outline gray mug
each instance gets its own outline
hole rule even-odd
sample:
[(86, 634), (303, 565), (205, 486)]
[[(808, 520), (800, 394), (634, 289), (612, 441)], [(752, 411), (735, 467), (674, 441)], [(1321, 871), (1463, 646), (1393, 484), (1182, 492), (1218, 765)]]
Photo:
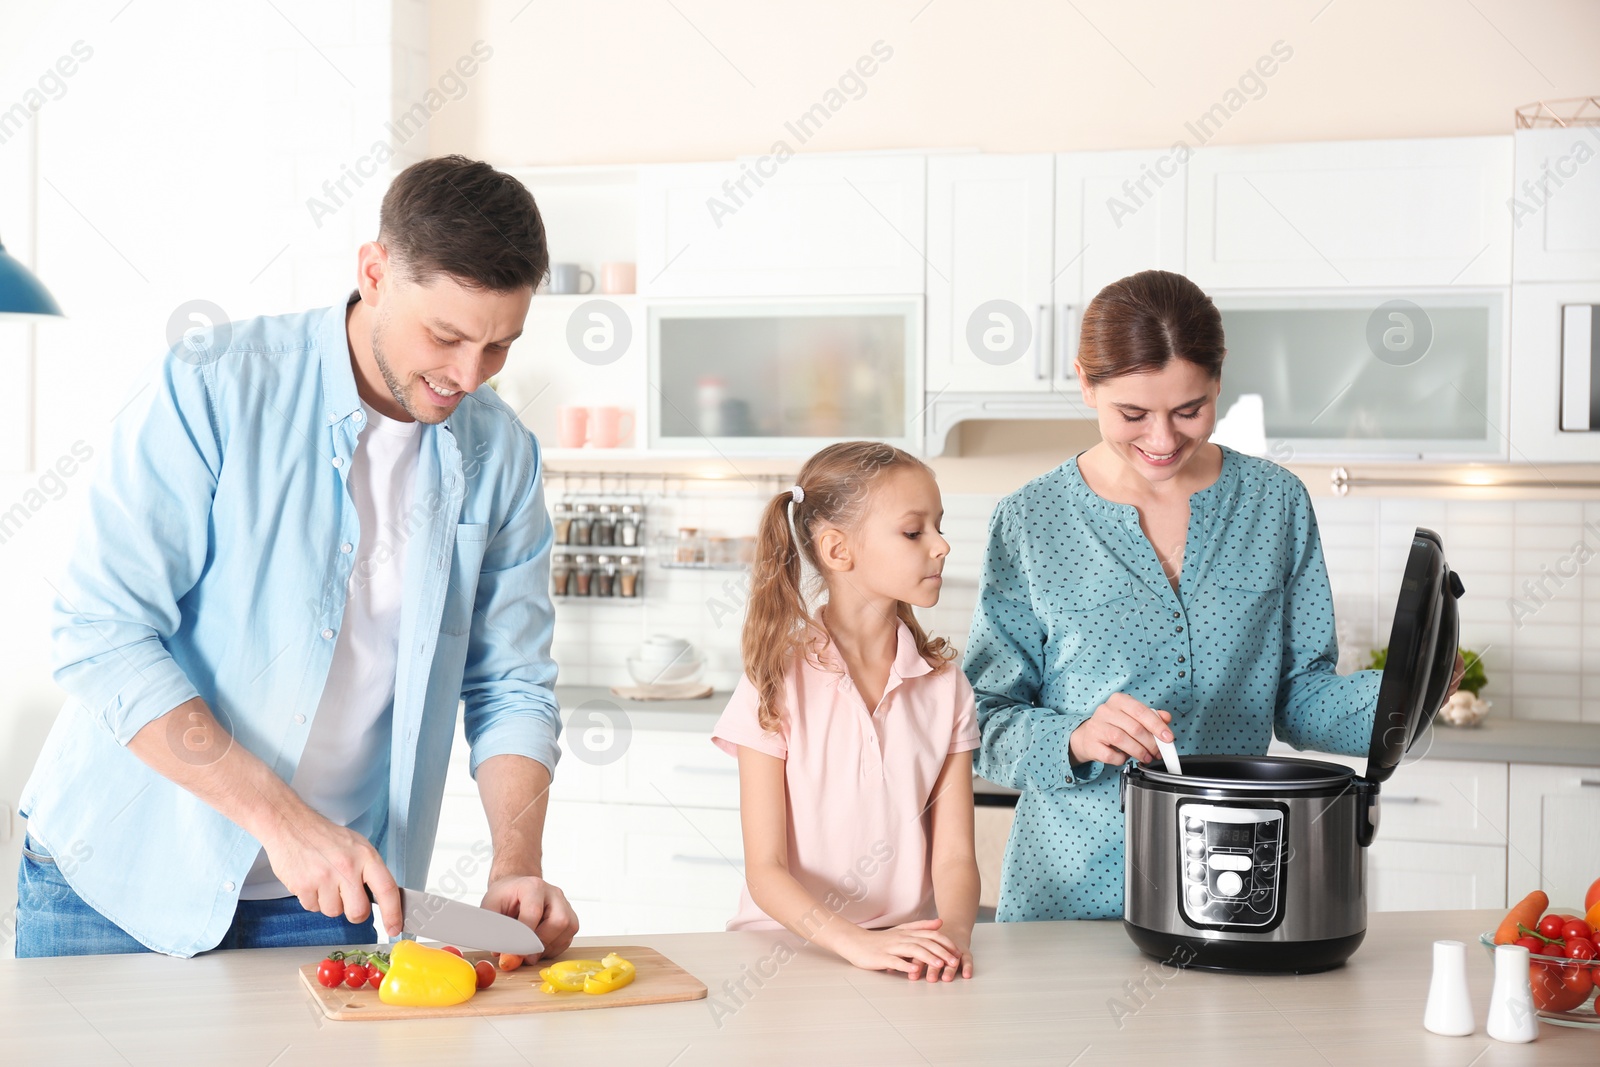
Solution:
[(554, 294), (586, 294), (594, 291), (595, 283), (594, 275), (583, 269), (577, 263), (553, 263), (550, 268), (547, 292)]

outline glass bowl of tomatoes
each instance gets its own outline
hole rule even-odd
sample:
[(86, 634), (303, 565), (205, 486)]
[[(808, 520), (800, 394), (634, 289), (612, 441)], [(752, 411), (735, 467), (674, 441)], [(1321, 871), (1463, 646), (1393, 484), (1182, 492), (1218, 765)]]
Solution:
[[(1521, 928), (1523, 935), (1515, 943), (1528, 948), (1530, 955), (1530, 983), (1537, 1015), (1545, 1021), (1558, 1025), (1600, 1030), (1600, 1006), (1596, 1000), (1596, 990), (1600, 983), (1600, 954), (1595, 932), (1585, 920), (1566, 914), (1552, 913), (1541, 918), (1537, 929)], [(1493, 933), (1484, 933), (1479, 940), (1492, 955), (1496, 947)]]

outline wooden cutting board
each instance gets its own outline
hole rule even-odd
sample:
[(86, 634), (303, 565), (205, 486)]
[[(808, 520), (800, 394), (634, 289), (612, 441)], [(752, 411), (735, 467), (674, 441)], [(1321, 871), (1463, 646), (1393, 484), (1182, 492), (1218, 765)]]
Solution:
[[(316, 979), (317, 962), (300, 967), (299, 976), (328, 1018), (341, 1021), (440, 1018), (502, 1015), (605, 1008), (697, 1000), (707, 997), (707, 987), (665, 956), (648, 947), (632, 945), (573, 948), (557, 959), (599, 959), (611, 951), (634, 963), (637, 977), (630, 985), (609, 994), (564, 993), (550, 994), (538, 992), (538, 970), (554, 961), (529, 962), (513, 972), (499, 972), (495, 983), (461, 1004), (447, 1007), (406, 1007), (383, 1004), (375, 989), (324, 988)], [(469, 961), (498, 958), (479, 951), (464, 954)]]

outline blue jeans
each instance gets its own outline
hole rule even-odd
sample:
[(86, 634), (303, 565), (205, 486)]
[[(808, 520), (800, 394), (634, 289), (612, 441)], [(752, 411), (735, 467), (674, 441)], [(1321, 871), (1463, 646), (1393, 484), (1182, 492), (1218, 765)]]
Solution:
[[(149, 949), (88, 904), (71, 888), (55, 860), (30, 838), (25, 836), (18, 880), (15, 953), (16, 958), (144, 952)], [(375, 944), (376, 936), (372, 918), (361, 924), (304, 910), (296, 897), (261, 900), (240, 900), (232, 923), (217, 948), (223, 949)]]

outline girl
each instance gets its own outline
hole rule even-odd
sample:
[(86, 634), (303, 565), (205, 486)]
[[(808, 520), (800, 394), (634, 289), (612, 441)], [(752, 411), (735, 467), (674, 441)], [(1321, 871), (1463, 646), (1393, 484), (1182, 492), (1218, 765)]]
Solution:
[[(747, 886), (728, 929), (787, 929), (863, 968), (903, 971), (909, 979), (951, 980), (972, 975), (970, 941), (980, 887), (975, 859), (971, 752), (979, 743), (973, 692), (946, 641), (927, 637), (911, 610), (936, 604), (948, 545), (939, 532), (942, 502), (930, 468), (904, 451), (876, 442), (845, 442), (825, 448), (803, 465), (797, 484), (769, 501), (761, 519), (755, 575), (741, 642), (746, 671), (714, 731), (713, 742), (738, 759)], [(802, 560), (817, 571), (828, 596), (815, 617), (809, 612), (801, 581)]]

